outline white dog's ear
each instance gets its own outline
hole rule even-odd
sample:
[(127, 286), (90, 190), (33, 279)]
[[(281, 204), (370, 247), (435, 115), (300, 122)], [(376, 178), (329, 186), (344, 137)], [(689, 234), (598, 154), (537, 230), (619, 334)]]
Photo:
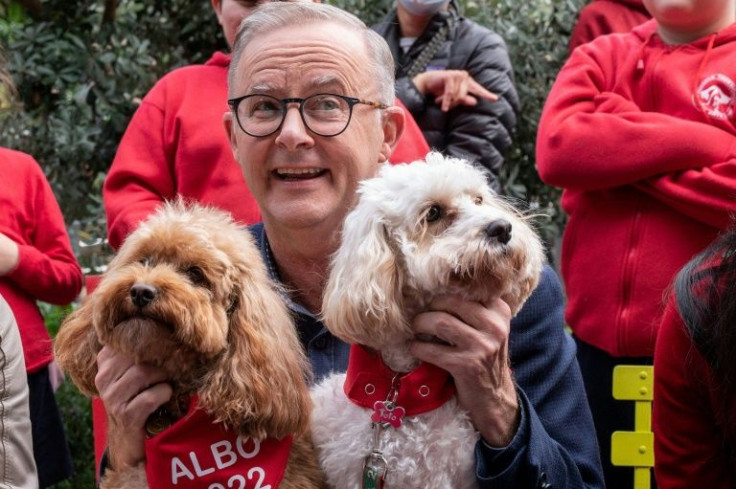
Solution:
[(359, 204), (346, 218), (342, 232), (342, 243), (332, 260), (330, 273), (323, 298), (322, 315), (327, 328), (338, 337), (349, 343), (357, 343), (380, 349), (384, 336), (402, 330), (409, 333), (409, 325), (403, 313), (401, 259), (385, 225), (381, 220), (380, 213), (370, 207)]

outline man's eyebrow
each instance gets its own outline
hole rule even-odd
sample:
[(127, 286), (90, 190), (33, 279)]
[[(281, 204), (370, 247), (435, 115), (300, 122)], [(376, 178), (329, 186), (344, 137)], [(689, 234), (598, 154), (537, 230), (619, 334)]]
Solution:
[[(340, 77), (330, 74), (326, 74), (315, 77), (307, 81), (305, 85), (307, 92), (312, 93), (316, 93), (322, 91), (343, 91), (344, 83)], [(258, 82), (250, 87), (247, 93), (260, 93), (267, 94), (282, 91), (284, 91), (284, 87), (279, 85), (267, 82)]]
[(266, 83), (259, 83), (250, 87), (249, 92), (251, 93), (255, 92), (258, 93), (266, 93), (275, 91), (278, 88), (274, 84)]
[(335, 87), (342, 88), (344, 85), (341, 78), (337, 76), (330, 74), (318, 76), (310, 80), (307, 84), (307, 86), (310, 91), (315, 90), (323, 90), (327, 88), (333, 88)]

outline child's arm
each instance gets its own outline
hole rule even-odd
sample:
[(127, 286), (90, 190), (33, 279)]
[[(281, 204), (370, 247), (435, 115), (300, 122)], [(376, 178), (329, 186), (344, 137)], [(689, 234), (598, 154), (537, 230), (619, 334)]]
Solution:
[(173, 198), (176, 193), (176, 184), (173, 179), (173, 157), (170, 152), (170, 145), (165, 132), (166, 123), (163, 108), (145, 99), (134, 115), (122, 139), (104, 185), (103, 195), (108, 224), (108, 239), (113, 249), (118, 249), (124, 240), (140, 223), (148, 217), (167, 199)]
[[(643, 112), (632, 102), (620, 94), (626, 91), (619, 88), (613, 94), (615, 73), (606, 74), (602, 67), (623, 64), (623, 60), (610, 61), (617, 54), (615, 42), (622, 42), (616, 36), (594, 43), (596, 49), (590, 49), (586, 46), (576, 51), (560, 73), (549, 95), (541, 118), (537, 141), (537, 167), (543, 182), (554, 186), (584, 190), (592, 190), (630, 184), (662, 174), (701, 168), (726, 161), (732, 154), (729, 150), (734, 146), (733, 135), (716, 127), (659, 113)], [(694, 141), (709, 142), (706, 144), (693, 144)]]
[[(638, 188), (681, 213), (702, 222), (720, 229), (726, 229), (730, 222), (730, 215), (736, 211), (736, 148), (731, 158), (726, 161), (699, 169), (687, 170), (655, 177), (637, 184)], [(736, 146), (736, 136), (734, 140)]]
[(8, 236), (18, 244), (18, 262), (16, 267), (2, 278), (12, 282), (20, 289), (39, 300), (60, 305), (67, 304), (76, 298), (82, 287), (82, 272), (73, 253), (62, 214), (51, 188), (38, 164), (34, 162), (25, 184), (28, 189), (29, 204), (24, 207), (28, 213), (26, 221), (33, 224), (33, 228), (23, 235), (19, 234)]

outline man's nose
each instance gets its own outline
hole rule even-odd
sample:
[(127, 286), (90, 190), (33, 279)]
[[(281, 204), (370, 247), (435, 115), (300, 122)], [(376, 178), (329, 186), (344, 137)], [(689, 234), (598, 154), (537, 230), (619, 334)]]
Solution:
[(290, 150), (295, 150), (301, 146), (313, 144), (313, 140), (302, 118), (297, 105), (292, 105), (287, 108), (285, 117), (276, 139), (277, 144), (281, 144)]

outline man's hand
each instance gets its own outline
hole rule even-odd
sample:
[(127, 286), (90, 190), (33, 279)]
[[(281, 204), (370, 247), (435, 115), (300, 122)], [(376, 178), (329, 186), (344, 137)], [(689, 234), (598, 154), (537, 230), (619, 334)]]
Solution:
[(108, 415), (109, 429), (108, 441), (110, 461), (112, 468), (135, 465), (144, 459), (145, 422), (149, 415), (171, 398), (173, 392), (171, 386), (166, 383), (166, 375), (162, 370), (148, 365), (136, 365), (130, 357), (116, 353), (106, 346), (97, 355), (98, 372), (95, 378), (95, 383)]
[(0, 276), (6, 275), (17, 267), (19, 258), (19, 252), (18, 245), (12, 240), (0, 231)]
[(510, 443), (518, 427), (520, 413), (516, 391), (509, 364), (508, 340), (510, 329), (511, 312), (509, 306), (500, 299), (495, 299), (486, 306), (479, 303), (466, 301), (454, 296), (443, 296), (432, 301), (427, 312), (417, 315), (413, 322), (414, 333), (433, 336), (448, 344), (419, 341), (412, 342), (411, 352), (418, 359), (435, 365), (448, 371), (455, 381), (459, 403), (468, 413), (473, 424), (487, 443), (495, 447), (505, 447)]
[(419, 92), (425, 95), (430, 94), (435, 95), (435, 103), (441, 106), (441, 110), (446, 112), (459, 105), (474, 106), (478, 103), (477, 99), (482, 98), (492, 102), (497, 101), (499, 97), (487, 90), (472, 78), (466, 70), (433, 70), (418, 74), (412, 80)]

